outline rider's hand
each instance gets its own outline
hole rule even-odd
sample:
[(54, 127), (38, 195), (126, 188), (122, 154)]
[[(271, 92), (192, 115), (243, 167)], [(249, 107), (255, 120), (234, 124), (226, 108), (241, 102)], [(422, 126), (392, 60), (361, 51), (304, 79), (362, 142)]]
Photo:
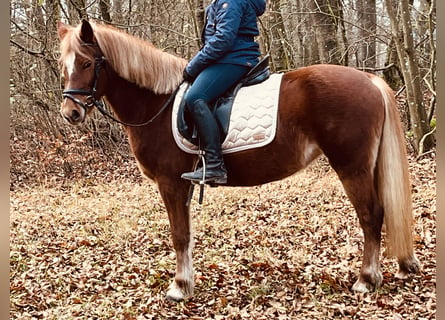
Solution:
[(184, 69), (183, 73), (183, 77), (184, 81), (191, 83), (194, 81), (194, 77), (193, 77)]

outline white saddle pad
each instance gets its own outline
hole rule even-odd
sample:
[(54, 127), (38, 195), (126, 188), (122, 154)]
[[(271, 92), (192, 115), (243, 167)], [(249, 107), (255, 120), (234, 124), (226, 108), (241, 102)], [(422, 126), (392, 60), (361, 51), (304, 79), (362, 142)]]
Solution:
[[(231, 114), (228, 132), (226, 139), (222, 144), (222, 150), (223, 154), (231, 153), (264, 146), (268, 144), (274, 139), (276, 131), (279, 93), (282, 76), (284, 74), (271, 74), (267, 80), (259, 84), (241, 88), (235, 98)], [(187, 153), (198, 154), (198, 147), (186, 140), (180, 133), (177, 127), (177, 116), (180, 103), (187, 85), (183, 84), (177, 94), (173, 105), (172, 124), (173, 136), (179, 148)]]

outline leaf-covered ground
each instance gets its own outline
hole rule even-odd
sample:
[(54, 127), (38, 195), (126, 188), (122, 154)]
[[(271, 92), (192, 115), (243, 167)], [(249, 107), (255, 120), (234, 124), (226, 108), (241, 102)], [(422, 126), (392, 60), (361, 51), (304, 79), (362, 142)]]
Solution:
[(67, 184), (16, 185), (11, 192), (10, 247), (10, 319), (405, 319), (436, 319), (436, 168), (434, 155), (430, 155), (419, 160), (410, 159), (412, 178), (415, 225), (415, 248), (423, 270), (407, 281), (393, 278), (398, 266), (394, 259), (382, 257), (383, 286), (374, 292), (366, 294), (353, 293), (350, 289), (358, 275), (362, 256), (363, 238), (356, 215), (337, 178), (323, 158), (309, 168), (288, 179), (254, 188), (207, 188), (203, 205), (192, 202), (195, 241), (194, 260), (196, 284), (194, 297), (180, 304), (170, 303), (163, 298), (174, 272), (175, 255), (172, 249), (167, 216), (155, 186), (151, 182), (135, 178), (118, 176), (114, 179), (96, 179), (92, 176)]

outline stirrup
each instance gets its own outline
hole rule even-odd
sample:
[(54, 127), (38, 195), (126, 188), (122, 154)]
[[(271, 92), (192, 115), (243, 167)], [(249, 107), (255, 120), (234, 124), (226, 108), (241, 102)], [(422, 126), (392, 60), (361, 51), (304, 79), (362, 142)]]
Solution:
[[(227, 183), (227, 176), (224, 169), (222, 172), (225, 173), (219, 176), (218, 175), (211, 177), (207, 177), (207, 165), (204, 156), (204, 152), (201, 152), (198, 154), (201, 160), (196, 163), (192, 172), (187, 172), (188, 177), (181, 174), (181, 178), (191, 181), (191, 183), (196, 184), (202, 185), (207, 184), (214, 186), (221, 185)], [(201, 162), (203, 166), (198, 169), (198, 163)], [(194, 177), (190, 177), (190, 175), (193, 176)]]
[(197, 172), (199, 162), (202, 162), (202, 175), (200, 179), (193, 179), (185, 178), (181, 176), (182, 178), (190, 181), (191, 182), (188, 195), (186, 202), (186, 207), (190, 206), (191, 200), (192, 199), (195, 185), (200, 185), (199, 199), (198, 200), (199, 204), (202, 204), (204, 195), (204, 187), (206, 184), (212, 187), (216, 187), (227, 183), (227, 176), (221, 177), (205, 178), (206, 172), (206, 164), (204, 156), (204, 151), (200, 150), (198, 154), (199, 160), (195, 164), (193, 168), (193, 172)]
[[(203, 166), (203, 180), (202, 178), (203, 183), (199, 183), (200, 185), (200, 190), (199, 194), (198, 203), (201, 205), (203, 201), (204, 193), (204, 188), (205, 182), (204, 184), (205, 170), (205, 163), (204, 152), (203, 150), (199, 150), (199, 159), (195, 164), (192, 171), (196, 171), (198, 167), (199, 161), (199, 160), (202, 162)], [(192, 180), (190, 180), (191, 182), (186, 203), (186, 206), (189, 207), (193, 196), (194, 190), (194, 188), (197, 183)]]

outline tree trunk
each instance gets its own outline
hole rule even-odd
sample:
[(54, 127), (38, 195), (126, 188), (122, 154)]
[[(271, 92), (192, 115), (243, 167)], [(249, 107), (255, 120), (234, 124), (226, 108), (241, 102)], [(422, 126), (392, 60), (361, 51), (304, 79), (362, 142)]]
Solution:
[(341, 9), (340, 1), (334, 0), (335, 1), (325, 0), (315, 0), (311, 1), (311, 8), (313, 12), (312, 17), (313, 26), (315, 31), (316, 41), (318, 44), (319, 62), (321, 63), (342, 64), (342, 51), (338, 39), (337, 32), (339, 24), (339, 12)]
[(269, 4), (269, 10), (271, 13), (270, 20), (269, 22), (271, 27), (270, 32), (271, 41), (269, 49), (272, 57), (272, 61), (273, 70), (278, 71), (286, 71), (291, 69), (292, 63), (292, 57), (288, 53), (286, 47), (287, 40), (286, 37), (285, 27), (281, 10), (281, 0), (271, 0)]
[(192, 23), (192, 28), (197, 42), (197, 46), (199, 47), (203, 44), (201, 44), (201, 39), (202, 31), (204, 27), (205, 12), (203, 0), (187, 0), (187, 2), (189, 9), (192, 14), (191, 13)]
[(88, 18), (87, 13), (85, 0), (71, 0), (67, 2), (68, 7), (68, 11), (69, 17), (68, 17), (70, 25), (71, 24), (77, 24), (83, 18)]
[[(413, 41), (409, 7), (407, 1), (402, 1), (395, 6), (392, 0), (385, 0), (386, 6), (391, 23), (392, 37), (394, 38), (398, 56), (406, 87), (408, 108), (410, 116), (411, 129), (413, 133), (416, 152), (420, 149), (427, 151), (434, 146), (434, 134), (428, 135), (425, 139), (421, 140), (430, 130), (425, 108), (423, 102), (423, 97), (421, 89), (421, 77), (417, 62), (416, 54)], [(394, 9), (398, 6), (400, 13), (400, 19), (397, 19)], [(422, 140), (424, 145), (420, 148), (419, 144)]]
[(195, 0), (197, 1), (196, 8), (196, 13), (195, 13), (197, 24), (197, 28), (199, 33), (198, 36), (202, 35), (201, 34), (202, 29), (203, 31), (205, 20), (205, 11), (204, 4), (203, 0)]
[(110, 0), (100, 0), (99, 2), (99, 6), (102, 18), (106, 23), (111, 23), (110, 6)]
[(399, 88), (403, 85), (403, 76), (400, 70), (400, 65), (395, 44), (394, 38), (392, 38), (388, 46), (387, 51), (387, 56), (385, 64), (387, 67), (383, 72), (383, 76), (385, 80), (390, 86), (393, 90), (397, 90)]
[(113, 0), (113, 4), (112, 17), (113, 21), (114, 21), (118, 23), (122, 23), (124, 20), (124, 14), (122, 4), (122, 0)]
[(361, 38), (360, 40), (361, 44), (358, 51), (358, 56), (357, 67), (362, 68), (376, 68), (376, 15), (377, 17), (376, 8), (376, 0), (359, 0), (358, 17), (361, 25), (360, 34)]

